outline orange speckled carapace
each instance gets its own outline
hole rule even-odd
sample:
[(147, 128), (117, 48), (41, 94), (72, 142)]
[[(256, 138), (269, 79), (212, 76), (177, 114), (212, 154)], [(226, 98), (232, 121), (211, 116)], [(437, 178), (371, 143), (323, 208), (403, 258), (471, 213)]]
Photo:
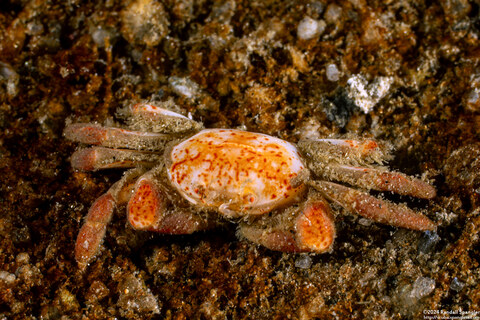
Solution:
[(305, 189), (305, 185), (293, 186), (292, 181), (305, 167), (295, 146), (283, 140), (262, 134), (230, 129), (212, 129), (204, 130), (175, 146), (172, 150), (170, 156), (171, 164), (167, 171), (172, 184), (187, 200), (196, 205), (218, 208), (221, 213), (229, 217), (241, 215), (256, 214), (263, 214), (275, 208), (299, 201)]

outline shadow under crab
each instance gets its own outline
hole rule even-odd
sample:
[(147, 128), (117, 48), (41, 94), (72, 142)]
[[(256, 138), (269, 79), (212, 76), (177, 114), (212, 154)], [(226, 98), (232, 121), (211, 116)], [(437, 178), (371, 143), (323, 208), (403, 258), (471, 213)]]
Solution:
[[(93, 171), (110, 168), (132, 168), (92, 205), (77, 238), (74, 255), (80, 267), (84, 269), (97, 252), (116, 205), (127, 203), (128, 220), (133, 228), (169, 234), (187, 234), (212, 228), (231, 220), (238, 221), (238, 235), (273, 250), (289, 252), (324, 252), (331, 249), (335, 236), (335, 225), (327, 200), (339, 204), (349, 211), (378, 222), (415, 230), (434, 230), (435, 224), (425, 216), (408, 208), (370, 195), (367, 190), (372, 189), (427, 199), (435, 197), (435, 189), (426, 182), (401, 173), (388, 171), (381, 163), (389, 157), (387, 148), (372, 140), (303, 139), (296, 145), (272, 136), (233, 129), (204, 129), (201, 124), (179, 114), (157, 106), (141, 103), (123, 110), (126, 117), (128, 129), (102, 126), (90, 123), (67, 124), (64, 134), (70, 140), (95, 146), (77, 150), (72, 156), (71, 163), (74, 168), (86, 171)], [(338, 181), (361, 189), (340, 185)]]

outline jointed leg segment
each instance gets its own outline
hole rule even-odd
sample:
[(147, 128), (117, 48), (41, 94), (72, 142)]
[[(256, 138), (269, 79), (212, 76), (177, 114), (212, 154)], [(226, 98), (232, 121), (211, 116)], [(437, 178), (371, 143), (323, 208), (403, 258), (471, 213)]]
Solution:
[(125, 189), (131, 188), (132, 182), (142, 173), (142, 169), (133, 169), (126, 172), (122, 179), (114, 184), (109, 190), (95, 201), (90, 208), (83, 224), (78, 234), (75, 246), (75, 258), (81, 269), (84, 269), (90, 260), (97, 252), (106, 232), (106, 228), (112, 217), (116, 205), (125, 202)]
[(67, 126), (64, 131), (64, 134), (67, 139), (78, 142), (93, 145), (99, 145), (111, 148), (122, 148), (139, 150), (162, 151), (164, 150), (166, 143), (173, 139), (170, 134), (135, 131), (113, 127), (104, 127), (99, 125), (87, 123), (75, 123)]
[(304, 204), (293, 210), (287, 210), (279, 214), (271, 223), (264, 225), (260, 222), (256, 222), (245, 224), (241, 224), (238, 231), (239, 236), (266, 247), (272, 250), (287, 252), (314, 252), (319, 253), (327, 251), (331, 249), (335, 236), (335, 227), (333, 218), (328, 203), (319, 194), (315, 194), (308, 200)]
[(395, 204), (372, 196), (365, 192), (334, 183), (323, 181), (315, 181), (310, 183), (313, 187), (323, 194), (325, 197), (343, 207), (349, 211), (360, 215), (377, 222), (410, 229), (423, 231), (428, 230), (432, 230), (436, 227), (432, 221), (423, 215), (412, 210), (405, 206)]
[(85, 171), (95, 171), (103, 169), (118, 168), (130, 168), (138, 166), (152, 167), (162, 159), (162, 155), (157, 153), (137, 151), (135, 150), (119, 149), (115, 149), (100, 147), (89, 147), (91, 148), (80, 149), (74, 152), (71, 158), (71, 164), (73, 168)]

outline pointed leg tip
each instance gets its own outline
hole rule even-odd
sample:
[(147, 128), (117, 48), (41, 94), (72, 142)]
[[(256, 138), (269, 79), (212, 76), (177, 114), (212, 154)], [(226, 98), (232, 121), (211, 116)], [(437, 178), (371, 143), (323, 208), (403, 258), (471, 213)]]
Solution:
[(97, 156), (94, 148), (88, 148), (84, 149), (81, 149), (76, 151), (72, 154), (71, 161), (71, 166), (76, 169), (78, 169), (84, 171), (94, 171), (97, 169), (95, 166)]
[(412, 212), (415, 213), (411, 215), (406, 217), (405, 227), (413, 230), (422, 231), (431, 231), (436, 230), (437, 226), (434, 222), (424, 215), (420, 213), (416, 212)]
[(307, 203), (302, 214), (297, 219), (296, 230), (297, 228), (297, 241), (299, 242), (300, 246), (305, 248), (309, 251), (321, 253), (329, 250), (333, 244), (335, 236), (335, 228), (333, 219), (328, 206), (324, 201), (313, 201), (308, 203)]
[(75, 259), (78, 265), (81, 270), (85, 269), (88, 264), (97, 253), (105, 234), (106, 227), (98, 224), (86, 222), (81, 228), (76, 240), (75, 249)]
[(159, 221), (165, 210), (165, 203), (162, 192), (154, 182), (147, 178), (145, 178), (138, 181), (138, 183), (133, 195), (130, 200), (127, 207), (128, 219), (133, 228), (143, 230), (154, 227)]
[(107, 192), (95, 201), (90, 208), (84, 223), (80, 229), (75, 244), (75, 258), (80, 269), (85, 269), (89, 262), (97, 253), (105, 235), (107, 225), (111, 219), (115, 206), (115, 201), (112, 195)]
[(428, 199), (432, 199), (436, 197), (436, 189), (432, 186), (426, 183), (422, 190), (422, 195), (420, 198)]

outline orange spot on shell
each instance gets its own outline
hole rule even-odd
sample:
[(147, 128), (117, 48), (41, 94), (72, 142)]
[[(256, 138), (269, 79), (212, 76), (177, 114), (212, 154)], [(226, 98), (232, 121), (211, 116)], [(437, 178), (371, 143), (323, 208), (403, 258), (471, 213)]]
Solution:
[(163, 203), (160, 192), (157, 189), (153, 184), (147, 181), (141, 181), (134, 194), (131, 198), (128, 205), (128, 217), (129, 221), (134, 228), (140, 229), (144, 229), (153, 225), (158, 219), (163, 210)]
[(320, 201), (313, 202), (308, 202), (305, 206), (303, 213), (297, 218), (297, 229), (299, 241), (303, 247), (305, 247), (314, 252), (323, 252), (329, 249), (333, 243), (335, 235), (335, 229), (332, 215), (331, 215), (330, 210), (326, 204)]

